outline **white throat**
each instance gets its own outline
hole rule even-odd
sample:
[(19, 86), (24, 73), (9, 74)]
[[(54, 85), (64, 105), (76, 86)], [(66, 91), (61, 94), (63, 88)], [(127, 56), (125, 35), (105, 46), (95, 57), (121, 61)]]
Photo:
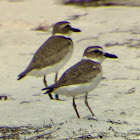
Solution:
[(62, 36), (68, 38), (70, 38), (72, 32), (71, 30), (68, 34), (56, 33), (55, 32), (54, 36)]
[(96, 58), (92, 58), (85, 56), (83, 56), (83, 59), (88, 60), (90, 60), (98, 63), (102, 63), (104, 61), (105, 57), (104, 56), (102, 57)]

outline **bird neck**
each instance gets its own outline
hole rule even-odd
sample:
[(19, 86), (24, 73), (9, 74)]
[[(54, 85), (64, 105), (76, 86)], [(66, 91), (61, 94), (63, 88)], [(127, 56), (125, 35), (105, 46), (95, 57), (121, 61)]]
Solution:
[(104, 61), (105, 57), (93, 58), (85, 56), (83, 56), (83, 59), (86, 60), (90, 60), (98, 63), (102, 63)]
[(67, 33), (69, 34), (57, 33), (53, 34), (53, 36), (62, 36), (68, 38), (70, 38), (71, 34), (71, 32)]

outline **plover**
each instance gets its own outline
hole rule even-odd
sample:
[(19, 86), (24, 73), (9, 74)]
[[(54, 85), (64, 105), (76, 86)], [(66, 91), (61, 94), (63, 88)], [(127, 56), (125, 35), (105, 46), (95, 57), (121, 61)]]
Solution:
[[(55, 84), (57, 80), (58, 71), (65, 65), (72, 55), (73, 49), (73, 43), (71, 39), (69, 37), (72, 32), (81, 32), (81, 30), (74, 28), (71, 27), (70, 23), (66, 21), (56, 23), (53, 27), (53, 31), (52, 33), (53, 35), (47, 40), (46, 40), (36, 52), (27, 68), (22, 73), (18, 75), (18, 79), (16, 80), (19, 80), (28, 75), (37, 76), (37, 77), (41, 76), (45, 76), (44, 77), (43, 81), (46, 87), (47, 87), (46, 75), (50, 73), (56, 73), (55, 80)], [(53, 99), (52, 95), (50, 93), (49, 95), (50, 99)], [(58, 99), (58, 95), (56, 95), (56, 99)]]
[(44, 93), (46, 94), (50, 94), (48, 93), (54, 92), (54, 93), (68, 96), (72, 96), (73, 100), (73, 106), (78, 118), (80, 118), (79, 114), (76, 107), (75, 98), (76, 96), (81, 94), (85, 94), (85, 104), (88, 108), (92, 115), (94, 116), (94, 114), (88, 104), (87, 97), (89, 92), (96, 88), (102, 78), (102, 69), (101, 64), (105, 58), (119, 58), (115, 55), (104, 52), (102, 47), (98, 46), (90, 46), (85, 49), (82, 60), (64, 72), (64, 73), (56, 83), (52, 85), (47, 88), (41, 89), (44, 90), (48, 90)]

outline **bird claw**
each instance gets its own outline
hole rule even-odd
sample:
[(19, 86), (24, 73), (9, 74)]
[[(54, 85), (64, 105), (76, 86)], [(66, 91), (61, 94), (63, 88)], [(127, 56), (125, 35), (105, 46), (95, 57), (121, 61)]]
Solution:
[(54, 99), (57, 101), (66, 101), (66, 99)]

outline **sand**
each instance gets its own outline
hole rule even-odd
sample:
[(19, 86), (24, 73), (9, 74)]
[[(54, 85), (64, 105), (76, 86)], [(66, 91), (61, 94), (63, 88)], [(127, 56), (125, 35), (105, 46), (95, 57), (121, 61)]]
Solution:
[[(27, 0), (15, 2), (5, 0), (1, 0), (0, 3), (0, 96), (4, 95), (9, 98), (6, 100), (0, 100), (0, 138), (7, 138), (11, 134), (18, 135), (17, 139), (41, 138), (58, 139), (81, 139), (88, 138), (97, 139), (101, 138), (106, 139), (118, 139), (140, 139), (140, 57), (140, 7), (88, 7), (64, 6), (56, 1), (36, 0)], [(117, 55), (120, 58), (116, 60), (110, 59), (106, 59), (102, 65), (104, 74), (103, 73), (104, 78), (96, 89), (89, 93), (89, 103), (96, 117), (92, 117), (89, 111), (84, 104), (84, 97), (81, 96), (76, 100), (77, 106), (81, 119), (78, 119), (72, 106), (72, 99), (60, 96), (60, 98), (67, 100), (65, 101), (51, 101), (48, 96), (43, 94), (41, 90), (44, 86), (42, 81), (42, 77), (38, 78), (29, 76), (20, 81), (17, 81), (17, 75), (26, 68), (35, 52), (40, 46), (51, 34), (52, 29), (51, 27), (54, 23), (64, 20), (70, 21), (71, 25), (82, 30), (82, 33), (78, 34), (73, 34), (72, 38), (75, 46), (73, 55), (69, 62), (63, 67), (59, 74), (59, 77), (68, 68), (77, 62), (81, 60), (84, 49), (89, 46), (94, 45), (102, 46), (107, 52)], [(48, 30), (44, 32), (32, 30), (41, 25), (42, 26), (46, 26)], [(54, 78), (55, 74), (51, 74), (47, 76), (49, 85), (54, 83)], [(18, 134), (16, 134), (12, 131), (3, 132), (5, 127), (17, 130), (18, 126)], [(26, 130), (30, 131), (30, 133), (21, 133)], [(40, 130), (37, 134), (36, 130)]]

